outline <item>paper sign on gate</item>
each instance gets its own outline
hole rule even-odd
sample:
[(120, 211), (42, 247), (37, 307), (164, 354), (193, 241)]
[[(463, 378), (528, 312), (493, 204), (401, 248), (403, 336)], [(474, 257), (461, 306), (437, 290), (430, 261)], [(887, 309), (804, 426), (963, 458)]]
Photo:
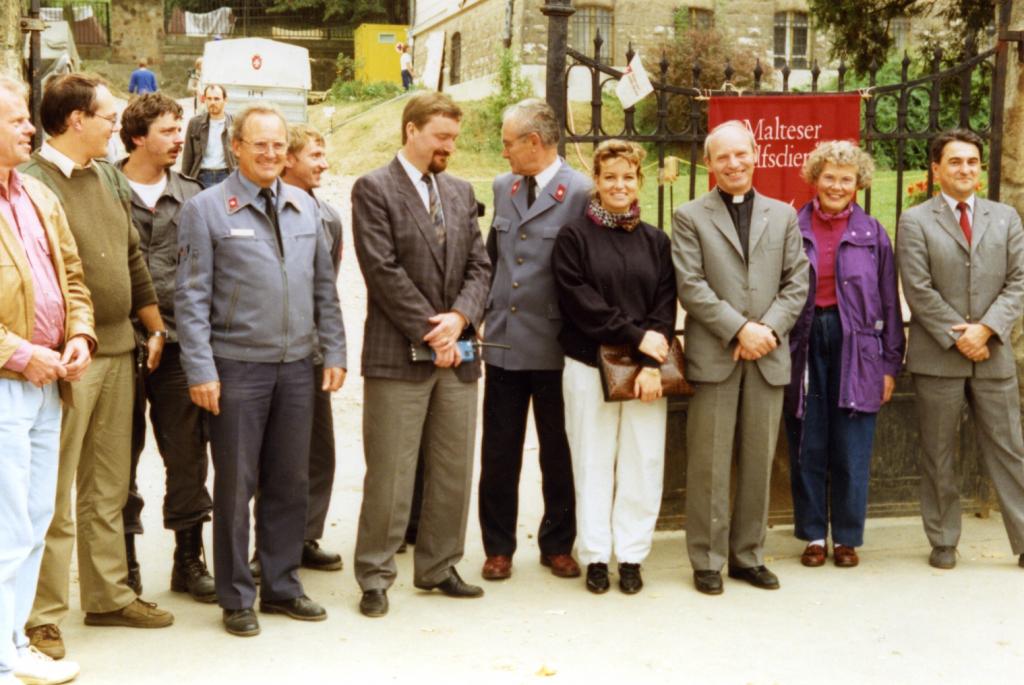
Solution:
[(643, 64), (639, 53), (637, 53), (630, 62), (616, 88), (616, 93), (624, 109), (628, 109), (652, 92), (653, 88)]

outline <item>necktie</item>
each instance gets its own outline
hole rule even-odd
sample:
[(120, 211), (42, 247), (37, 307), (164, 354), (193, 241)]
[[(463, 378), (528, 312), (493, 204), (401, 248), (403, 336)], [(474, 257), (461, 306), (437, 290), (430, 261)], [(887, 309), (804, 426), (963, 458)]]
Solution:
[(957, 207), (960, 213), (959, 222), (967, 242), (970, 246), (972, 239), (972, 232), (969, 213), (969, 205), (965, 202), (958, 202)]
[(283, 257), (283, 244), (276, 207), (273, 194), (269, 188), (263, 188), (259, 191), (259, 195), (264, 199), (265, 205), (265, 211), (274, 229), (276, 240), (279, 248), (279, 252)]
[(527, 176), (527, 202), (528, 208), (532, 206), (536, 199), (537, 182), (534, 176)]
[(444, 244), (446, 236), (444, 219), (436, 189), (432, 181), (430, 174), (424, 173), (421, 179), (428, 187), (429, 209), (430, 218), (439, 244)]

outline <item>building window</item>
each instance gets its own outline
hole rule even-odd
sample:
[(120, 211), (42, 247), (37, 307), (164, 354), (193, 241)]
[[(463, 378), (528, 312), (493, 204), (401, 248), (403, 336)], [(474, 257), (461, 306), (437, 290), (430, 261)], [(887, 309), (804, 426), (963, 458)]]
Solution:
[(807, 69), (810, 61), (808, 17), (807, 13), (799, 12), (777, 12), (774, 16), (774, 67), (782, 67), (788, 62), (791, 69)]
[(456, 31), (451, 38), (450, 51), (450, 58), (449, 81), (450, 85), (455, 85), (461, 82), (461, 33)]
[(897, 55), (901, 56), (903, 52), (908, 50), (910, 45), (911, 23), (909, 18), (905, 17), (897, 17), (892, 20), (890, 27), (891, 34), (893, 41), (893, 48)]
[(383, 44), (392, 44), (396, 43), (397, 38), (395, 33), (378, 33), (378, 43)]
[(595, 7), (579, 7), (571, 17), (570, 26), (570, 45), (576, 50), (588, 56), (594, 56), (594, 40), (596, 32), (599, 31), (603, 42), (599, 57), (600, 62), (610, 63), (612, 52), (612, 12), (607, 9)]
[(714, 12), (708, 9), (691, 7), (681, 7), (677, 12), (676, 16), (677, 26), (677, 30), (695, 30), (706, 31), (714, 28)]

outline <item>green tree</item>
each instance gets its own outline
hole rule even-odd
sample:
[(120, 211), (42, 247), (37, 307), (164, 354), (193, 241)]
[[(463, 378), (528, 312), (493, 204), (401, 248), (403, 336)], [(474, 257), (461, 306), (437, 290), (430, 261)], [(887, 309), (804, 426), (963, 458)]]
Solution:
[(858, 75), (868, 73), (873, 62), (877, 67), (885, 63), (893, 46), (891, 27), (893, 20), (900, 17), (915, 18), (926, 16), (939, 6), (938, 15), (947, 26), (960, 26), (959, 38), (949, 46), (955, 50), (969, 44), (978, 44), (982, 35), (994, 22), (996, 0), (945, 0), (939, 4), (931, 0), (807, 0), (815, 26), (826, 31), (832, 44), (831, 56), (835, 61), (844, 60)]
[[(262, 10), (273, 13), (290, 13), (304, 15), (308, 14), (311, 21), (332, 20), (355, 24), (375, 20), (390, 23), (408, 23), (408, 0), (248, 0), (248, 7), (252, 10)], [(210, 10), (209, 0), (172, 0), (169, 4), (179, 6), (186, 11), (201, 12)]]

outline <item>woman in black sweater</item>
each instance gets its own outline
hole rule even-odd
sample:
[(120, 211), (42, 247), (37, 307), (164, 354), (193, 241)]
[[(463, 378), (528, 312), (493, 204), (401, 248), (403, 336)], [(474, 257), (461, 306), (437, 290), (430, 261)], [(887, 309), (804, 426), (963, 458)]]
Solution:
[[(553, 250), (552, 263), (563, 323), (559, 339), (567, 357), (563, 377), (567, 434), (571, 449), (576, 498), (579, 558), (587, 567), (586, 587), (599, 594), (609, 588), (608, 565), (613, 554), (619, 563), (619, 586), (628, 595), (642, 589), (640, 566), (648, 554), (661, 501), (667, 404), (662, 394), (659, 366), (666, 359), (676, 318), (675, 281), (668, 236), (640, 219), (637, 197), (642, 181), (643, 149), (632, 143), (610, 139), (596, 148), (593, 161), (594, 195), (584, 215), (560, 231)], [(633, 388), (638, 401), (604, 402), (598, 366), (598, 346), (629, 344), (643, 368)]]

